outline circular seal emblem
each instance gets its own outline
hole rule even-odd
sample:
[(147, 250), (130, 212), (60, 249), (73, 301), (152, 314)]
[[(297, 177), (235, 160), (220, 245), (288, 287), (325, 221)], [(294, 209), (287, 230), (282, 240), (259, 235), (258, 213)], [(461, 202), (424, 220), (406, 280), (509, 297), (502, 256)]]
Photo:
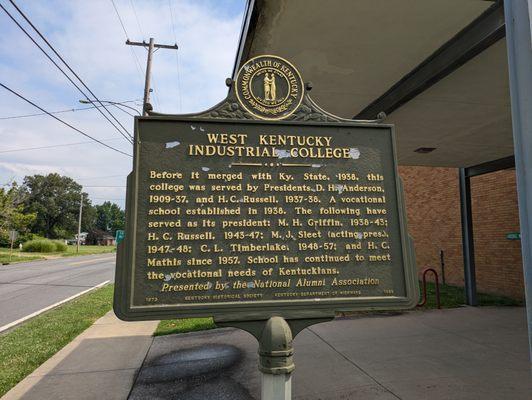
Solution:
[(289, 117), (299, 106), (304, 96), (304, 87), (302, 79), (297, 69), (289, 62), (281, 57), (269, 55), (261, 55), (248, 60), (239, 70), (236, 78), (235, 89), (238, 100), (242, 107), (257, 118), (267, 120), (279, 120)]

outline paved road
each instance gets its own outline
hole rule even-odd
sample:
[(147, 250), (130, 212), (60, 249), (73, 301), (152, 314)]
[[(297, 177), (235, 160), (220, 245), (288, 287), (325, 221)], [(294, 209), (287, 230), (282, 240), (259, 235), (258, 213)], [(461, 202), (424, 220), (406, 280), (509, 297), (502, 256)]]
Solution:
[(88, 256), (59, 258), (59, 259), (21, 263), (0, 266), (0, 328), (10, 323), (101, 283), (105, 281), (114, 279), (115, 254), (100, 254)]

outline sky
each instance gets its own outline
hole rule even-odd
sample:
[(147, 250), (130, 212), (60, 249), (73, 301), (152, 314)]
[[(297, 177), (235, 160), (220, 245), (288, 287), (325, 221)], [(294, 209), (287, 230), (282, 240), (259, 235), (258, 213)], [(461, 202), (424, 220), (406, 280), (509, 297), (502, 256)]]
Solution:
[[(155, 111), (172, 114), (198, 112), (211, 107), (226, 97), (225, 79), (232, 74), (246, 0), (113, 0), (124, 26), (124, 30), (111, 0), (14, 0), (17, 5), (100, 99), (117, 102), (128, 101), (127, 105), (141, 110), (147, 50), (125, 45), (126, 36), (132, 41), (148, 41), (152, 36), (158, 44), (178, 44), (179, 50), (160, 49), (153, 55), (152, 102)], [(95, 205), (108, 200), (124, 206), (126, 175), (131, 171), (132, 159), (93, 142), (47, 115), (12, 118), (41, 112), (0, 87), (0, 186), (14, 180), (21, 183), (25, 175), (57, 173), (71, 177), (81, 184)], [(115, 148), (131, 154), (132, 147), (98, 111), (78, 102), (83, 96), (76, 89), (0, 8), (0, 82), (49, 111), (57, 111), (90, 108), (85, 110), (69, 111), (55, 115), (79, 129)], [(39, 43), (43, 44), (8, 0), (0, 2)], [(133, 133), (133, 117), (115, 108), (109, 108), (127, 130)], [(62, 145), (41, 149), (30, 148)]]

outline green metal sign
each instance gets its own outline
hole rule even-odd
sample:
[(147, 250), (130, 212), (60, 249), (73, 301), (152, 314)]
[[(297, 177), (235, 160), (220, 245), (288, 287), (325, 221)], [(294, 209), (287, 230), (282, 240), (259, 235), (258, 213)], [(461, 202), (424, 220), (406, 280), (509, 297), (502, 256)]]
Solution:
[(136, 118), (133, 172), (128, 177), (125, 238), (118, 248), (114, 309), (119, 317), (127, 320), (206, 316), (214, 316), (217, 321), (249, 321), (266, 320), (275, 315), (287, 319), (326, 318), (338, 311), (413, 308), (417, 302), (418, 292), (413, 247), (407, 232), (402, 186), (398, 175), (393, 126), (378, 123), (346, 121), (325, 112), (309, 98), (293, 66), (267, 56), (251, 60), (241, 72), (227, 100), (203, 114), (180, 116), (154, 115)]
[(125, 231), (123, 230), (117, 230), (115, 234), (115, 240), (117, 245), (123, 241), (125, 235)]
[(519, 240), (521, 239), (520, 234), (520, 232), (511, 232), (506, 235), (506, 238), (509, 240)]

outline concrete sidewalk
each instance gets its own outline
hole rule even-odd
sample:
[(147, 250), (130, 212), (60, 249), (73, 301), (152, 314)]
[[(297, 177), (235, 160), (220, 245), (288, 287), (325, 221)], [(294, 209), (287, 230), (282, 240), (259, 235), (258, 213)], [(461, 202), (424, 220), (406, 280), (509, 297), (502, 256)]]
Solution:
[[(525, 313), (523, 308), (460, 308), (460, 309), (413, 312), (395, 316), (381, 316), (339, 320), (314, 326), (298, 335), (294, 343), (296, 368), (293, 378), (293, 398), (299, 400), (374, 399), (489, 400), (494, 399), (532, 400), (532, 378), (529, 364)], [(228, 328), (211, 331), (155, 338), (129, 399), (216, 400), (251, 400), (260, 398), (260, 378), (257, 368), (257, 343), (251, 335), (235, 329)]]
[[(524, 308), (466, 308), (407, 313), (400, 315), (342, 319), (314, 326), (298, 335), (294, 344), (296, 368), (293, 379), (293, 400), (361, 399), (366, 400), (427, 400), (489, 400), (494, 399), (530, 400), (532, 396), (532, 378), (528, 356), (526, 324)], [(109, 313), (48, 361), (6, 395), (2, 400), (24, 399), (129, 400), (163, 399), (182, 400), (258, 400), (260, 391), (256, 340), (245, 332), (230, 328), (201, 332), (151, 338), (157, 322), (128, 323), (117, 320), (113, 314)]]
[(157, 322), (124, 322), (117, 319), (113, 312), (109, 312), (26, 378), (4, 396), (2, 400), (22, 399), (27, 400), (46, 400), (50, 399), (73, 400), (120, 400), (127, 399), (134, 381), (153, 340), (152, 334), (157, 326)]

